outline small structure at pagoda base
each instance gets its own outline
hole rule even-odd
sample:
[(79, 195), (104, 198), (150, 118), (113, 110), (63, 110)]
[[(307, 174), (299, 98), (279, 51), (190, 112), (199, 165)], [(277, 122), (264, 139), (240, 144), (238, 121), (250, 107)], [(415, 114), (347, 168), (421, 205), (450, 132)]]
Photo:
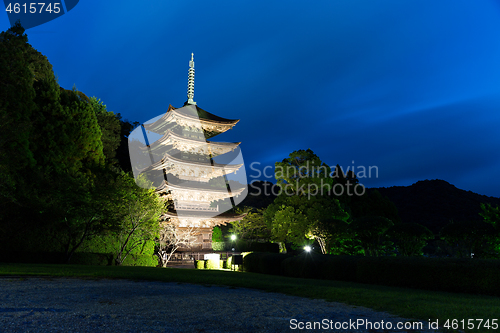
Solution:
[[(178, 232), (193, 233), (190, 243), (182, 243), (176, 251), (205, 252), (212, 252), (212, 227), (243, 219), (244, 215), (225, 213), (232, 208), (246, 196), (247, 191), (245, 170), (238, 175), (240, 182), (228, 181), (228, 175), (234, 175), (243, 165), (238, 142), (230, 143), (206, 141), (234, 127), (240, 121), (219, 117), (200, 108), (194, 101), (194, 54), (189, 63), (188, 91), (187, 100), (182, 108), (176, 108), (170, 105), (166, 113), (149, 121), (135, 131), (141, 130), (145, 142), (139, 149), (130, 142), (129, 147), (134, 168), (134, 175), (144, 174), (156, 189), (157, 193), (168, 202), (168, 210), (161, 218), (162, 225), (173, 224)], [(241, 163), (216, 163), (213, 158), (227, 156), (232, 162), (238, 161)], [(158, 139), (151, 144), (151, 138)]]

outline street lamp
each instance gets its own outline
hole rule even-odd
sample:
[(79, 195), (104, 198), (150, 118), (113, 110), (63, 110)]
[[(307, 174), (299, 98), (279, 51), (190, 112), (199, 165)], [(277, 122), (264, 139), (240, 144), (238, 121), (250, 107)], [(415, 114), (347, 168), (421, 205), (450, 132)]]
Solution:
[(311, 250), (311, 246), (308, 245), (304, 247), (304, 249), (306, 252), (310, 252)]
[(234, 244), (235, 241), (237, 237), (235, 237), (237, 236), (233, 234), (232, 236), (231, 234), (232, 246), (232, 252), (233, 252), (235, 251)]

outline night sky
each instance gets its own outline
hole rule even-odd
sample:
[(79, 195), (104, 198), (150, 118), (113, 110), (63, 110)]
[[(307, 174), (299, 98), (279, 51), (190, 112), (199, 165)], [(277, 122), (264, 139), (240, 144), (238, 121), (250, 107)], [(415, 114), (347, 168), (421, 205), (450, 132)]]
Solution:
[[(83, 0), (68, 13), (50, 22), (27, 30), (30, 43), (50, 60), (62, 88), (70, 89), (74, 86), (87, 95), (99, 97), (109, 109), (132, 121), (145, 122), (165, 112), (170, 104), (180, 108), (186, 100), (188, 63), (194, 51), (196, 68), (195, 100), (201, 108), (222, 117), (241, 120), (232, 130), (216, 137), (216, 141), (240, 141), (249, 183), (259, 174), (249, 166), (258, 161), (261, 169), (285, 158), (294, 150), (311, 148), (328, 166), (339, 164), (343, 167), (378, 166), (378, 178), (360, 179), (368, 187), (408, 185), (423, 179), (443, 179), (460, 188), (492, 196), (500, 196), (500, 31), (500, 2), (492, 0), (375, 0), (257, 1), (105, 0)], [(0, 16), (0, 31), (11, 27), (4, 11)]]

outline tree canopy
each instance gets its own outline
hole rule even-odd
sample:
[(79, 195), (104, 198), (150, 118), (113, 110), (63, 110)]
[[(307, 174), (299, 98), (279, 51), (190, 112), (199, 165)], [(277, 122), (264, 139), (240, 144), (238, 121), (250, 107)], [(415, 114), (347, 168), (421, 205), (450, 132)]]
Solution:
[(327, 244), (333, 236), (338, 225), (334, 221), (347, 221), (349, 216), (344, 210), (337, 199), (328, 194), (328, 190), (333, 183), (333, 179), (329, 177), (330, 168), (320, 160), (318, 156), (309, 149), (292, 152), (283, 162), (276, 162), (275, 176), (281, 189), (280, 193), (272, 204), (268, 206), (263, 216), (271, 232), (272, 239), (281, 243), (283, 248), (285, 243), (292, 243), (296, 246), (301, 246), (308, 243), (308, 239), (317, 241), (323, 253), (327, 253)]
[(142, 232), (151, 229), (158, 205), (150, 193), (138, 187), (131, 176), (120, 170), (128, 157), (118, 151), (134, 124), (121, 120), (121, 115), (109, 111), (101, 100), (94, 97), (90, 98), (75, 88), (68, 90), (59, 86), (48, 59), (30, 45), (21, 25), (17, 23), (7, 31), (0, 33), (0, 250), (5, 252), (14, 251), (39, 251), (64, 253), (66, 262), (70, 260), (74, 253), (97, 238), (114, 232), (117, 238), (127, 235), (121, 243), (122, 249), (118, 256), (129, 253), (133, 243), (128, 236), (134, 235), (134, 240), (154, 237)]

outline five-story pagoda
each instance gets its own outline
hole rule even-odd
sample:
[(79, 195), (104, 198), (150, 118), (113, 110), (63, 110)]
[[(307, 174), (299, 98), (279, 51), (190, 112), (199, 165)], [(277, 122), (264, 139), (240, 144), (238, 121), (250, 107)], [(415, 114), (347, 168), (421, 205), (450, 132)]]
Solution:
[[(134, 175), (144, 174), (164, 199), (169, 201), (168, 210), (162, 217), (160, 223), (173, 223), (180, 232), (196, 229), (197, 241), (189, 246), (185, 246), (178, 250), (200, 251), (211, 250), (212, 227), (241, 219), (243, 215), (224, 213), (235, 205), (235, 197), (240, 196), (239, 202), (246, 196), (246, 177), (244, 171), (237, 176), (239, 181), (229, 183), (227, 175), (234, 175), (243, 165), (239, 147), (240, 142), (229, 143), (209, 141), (207, 139), (212, 138), (231, 129), (240, 120), (224, 119), (199, 108), (194, 100), (194, 53), (189, 64), (188, 87), (188, 98), (183, 107), (177, 108), (170, 105), (166, 113), (142, 125), (143, 144), (138, 151), (137, 145), (130, 145), (130, 153), (134, 168)], [(232, 163), (217, 163), (215, 159), (225, 159)]]

